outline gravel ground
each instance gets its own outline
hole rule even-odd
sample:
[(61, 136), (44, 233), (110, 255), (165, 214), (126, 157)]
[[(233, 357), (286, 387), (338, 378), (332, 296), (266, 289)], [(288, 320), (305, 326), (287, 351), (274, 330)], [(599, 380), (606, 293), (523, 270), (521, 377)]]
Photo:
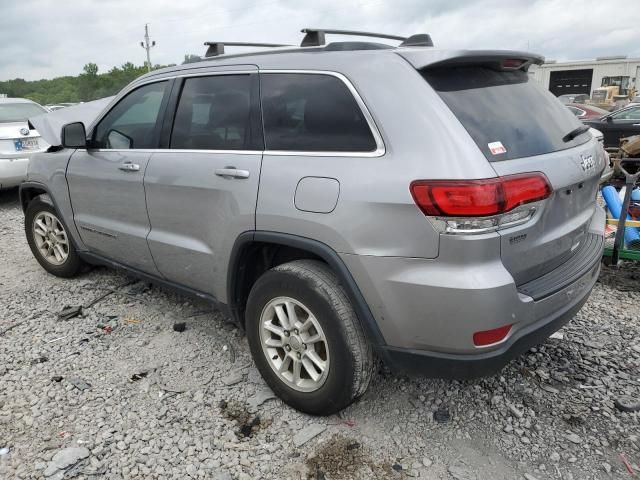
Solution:
[[(73, 280), (58, 279), (45, 273), (32, 257), (23, 234), (23, 217), (14, 191), (0, 193), (0, 478), (136, 478), (289, 479), (408, 478), (473, 480), (490, 479), (575, 479), (628, 478), (640, 476), (640, 413), (621, 412), (614, 402), (625, 395), (640, 401), (640, 267), (626, 262), (619, 271), (605, 268), (589, 302), (561, 334), (509, 364), (498, 376), (466, 382), (408, 378), (380, 370), (365, 397), (338, 416), (320, 419), (301, 414), (274, 399), (252, 364), (245, 338), (228, 320), (205, 305), (131, 279), (118, 272), (97, 268)], [(82, 305), (116, 289), (76, 318), (61, 320), (57, 315), (65, 306)], [(176, 321), (187, 324), (183, 332), (173, 331)]]

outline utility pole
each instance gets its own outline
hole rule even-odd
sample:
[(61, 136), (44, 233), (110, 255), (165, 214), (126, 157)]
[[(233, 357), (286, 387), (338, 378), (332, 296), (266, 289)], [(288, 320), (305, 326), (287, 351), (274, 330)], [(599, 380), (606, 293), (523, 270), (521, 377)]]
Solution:
[(148, 24), (145, 24), (145, 32), (144, 41), (139, 44), (146, 50), (147, 62), (147, 66), (149, 73), (151, 70), (151, 65), (152, 67), (150, 56), (150, 49), (156, 45), (155, 41), (150, 42)]

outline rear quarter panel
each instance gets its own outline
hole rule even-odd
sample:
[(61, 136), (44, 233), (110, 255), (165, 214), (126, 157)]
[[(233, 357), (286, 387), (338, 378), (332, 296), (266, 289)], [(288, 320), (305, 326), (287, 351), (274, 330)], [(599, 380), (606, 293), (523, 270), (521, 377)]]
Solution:
[[(325, 54), (289, 56), (280, 63), (262, 65), (260, 69), (318, 70), (321, 64), (323, 70), (341, 73), (351, 82), (368, 108), (383, 139), (385, 150), (380, 157), (355, 157), (292, 155), (276, 155), (266, 151), (263, 160), (256, 223), (256, 229), (283, 232), (319, 240), (339, 252), (365, 255), (434, 258), (438, 256), (438, 234), (416, 206), (409, 191), (409, 184), (416, 179), (469, 178), (483, 178), (496, 176), (494, 171), (460, 124), (436, 94), (409, 63), (395, 53), (347, 52), (343, 54)], [(298, 210), (293, 202), (299, 180), (308, 176), (335, 178), (339, 183), (339, 200), (331, 213), (315, 213)], [(323, 55), (331, 55), (331, 62), (323, 62)]]

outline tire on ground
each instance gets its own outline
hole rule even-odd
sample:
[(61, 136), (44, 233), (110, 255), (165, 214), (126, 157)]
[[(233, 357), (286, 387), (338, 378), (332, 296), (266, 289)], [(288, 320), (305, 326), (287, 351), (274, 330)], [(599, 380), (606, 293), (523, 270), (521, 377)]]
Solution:
[[(350, 302), (334, 273), (324, 263), (314, 260), (296, 260), (276, 267), (263, 274), (253, 286), (248, 299), (246, 313), (246, 330), (253, 358), (262, 376), (271, 388), (281, 399), (294, 408), (309, 414), (326, 415), (336, 413), (350, 404), (364, 393), (368, 387), (374, 367), (373, 352)], [(329, 366), (326, 380), (316, 391), (302, 392), (292, 388), (274, 372), (262, 348), (260, 333), (261, 314), (268, 303), (278, 297), (291, 297), (306, 306), (316, 318), (326, 336), (329, 353)]]
[(59, 265), (55, 265), (46, 260), (38, 248), (36, 242), (34, 234), (34, 220), (41, 212), (47, 212), (53, 215), (60, 221), (61, 217), (54, 207), (50, 204), (42, 200), (40, 196), (33, 199), (27, 207), (25, 214), (25, 231), (28, 243), (33, 255), (42, 267), (48, 272), (58, 277), (69, 278), (74, 276), (81, 271), (83, 264), (72, 242), (69, 234), (65, 228), (66, 239), (68, 243), (68, 255), (66, 260)]

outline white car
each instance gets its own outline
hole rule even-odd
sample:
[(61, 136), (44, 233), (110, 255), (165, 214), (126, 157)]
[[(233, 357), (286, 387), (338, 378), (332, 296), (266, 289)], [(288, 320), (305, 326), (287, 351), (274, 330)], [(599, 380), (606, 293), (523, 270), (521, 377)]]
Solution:
[(33, 153), (44, 151), (48, 148), (49, 144), (43, 140), (37, 131), (29, 127), (28, 118), (49, 112), (44, 107), (27, 99), (15, 98), (0, 98), (0, 189), (15, 187), (25, 180), (27, 172), (29, 158)]

